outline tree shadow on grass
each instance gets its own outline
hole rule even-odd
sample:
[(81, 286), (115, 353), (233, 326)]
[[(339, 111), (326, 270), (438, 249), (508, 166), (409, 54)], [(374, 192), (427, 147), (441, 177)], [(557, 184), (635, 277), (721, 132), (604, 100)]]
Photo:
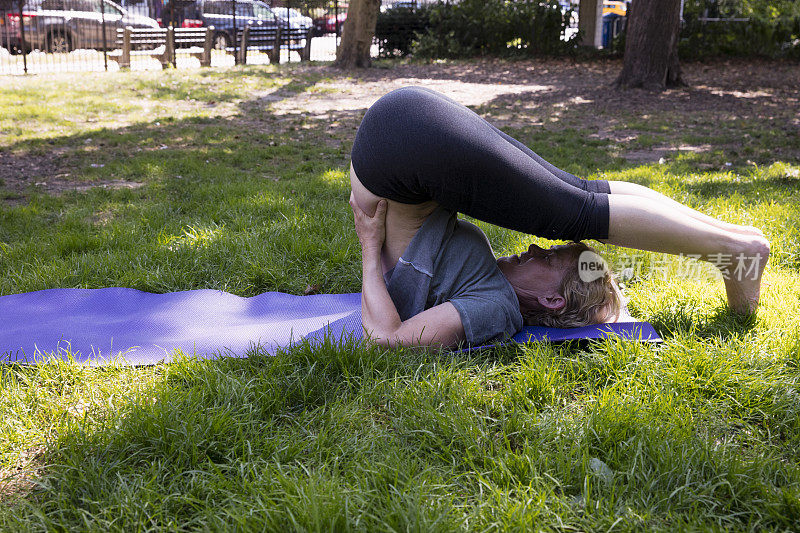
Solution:
[[(305, 127), (304, 117), (275, 117), (252, 101), (240, 104), (241, 114), (230, 117), (155, 118), (151, 122), (68, 135), (52, 139), (25, 140), (11, 146), (5, 154), (0, 154), (0, 168), (4, 171), (1, 185), (7, 192), (17, 194), (17, 203), (24, 203), (25, 198), (38, 193), (60, 193), (72, 190), (85, 190), (87, 184), (101, 186), (122, 180), (152, 182), (136, 172), (145, 173), (141, 165), (146, 164), (156, 174), (163, 168), (163, 179), (175, 178), (171, 171), (185, 165), (185, 158), (198, 159), (201, 165), (214, 164), (207, 157), (225, 160), (233, 170), (262, 170), (268, 173), (270, 164), (276, 170), (286, 166), (293, 155), (292, 148), (297, 142), (298, 163), (307, 166), (309, 145), (340, 149), (346, 140), (318, 128)], [(336, 114), (332, 120), (351, 126), (353, 135), (361, 115), (359, 111), (346, 111)], [(243, 154), (255, 151), (272, 151), (277, 155), (261, 162), (237, 156), (237, 151)], [(337, 166), (344, 166), (346, 162), (344, 157), (332, 162)], [(178, 179), (189, 178), (183, 173)]]
[[(389, 478), (397, 482), (407, 473), (422, 476), (429, 466), (415, 459), (390, 431), (394, 380), (414, 381), (437, 375), (449, 361), (462, 365), (453, 354), (430, 358), (418, 351), (387, 351), (355, 344), (326, 341), (321, 345), (302, 344), (271, 357), (254, 349), (246, 359), (226, 358), (214, 361), (180, 357), (169, 366), (141, 368), (141, 383), (129, 371), (113, 367), (94, 369), (65, 364), (59, 377), (50, 380), (39, 398), (45, 398), (64, 381), (114, 381), (122, 371), (126, 386), (107, 389), (81, 404), (78, 413), (65, 412), (58, 422), (59, 428), (42, 453), (47, 467), (37, 473), (35, 485), (26, 490), (25, 499), (8, 511), (6, 523), (24, 522), (33, 508), (44, 523), (55, 522), (66, 528), (90, 516), (96, 528), (109, 523), (146, 523), (166, 529), (176, 522), (188, 524), (207, 519), (223, 521), (244, 510), (253, 524), (276, 515), (296, 525), (309, 518), (301, 508), (316, 505), (304, 497), (306, 491), (336, 504), (327, 511), (338, 514), (347, 505), (334, 496), (368, 486), (360, 505), (382, 506), (379, 490)], [(48, 374), (47, 369), (14, 367), (16, 373)], [(278, 529), (264, 525), (256, 529)], [(221, 512), (220, 501), (227, 502)]]
[[(56, 141), (68, 148), (46, 166), (36, 166), (37, 148), (46, 142), (21, 142), (12, 148), (13, 158), (22, 163), (13, 176), (4, 175), (3, 193), (7, 206), (0, 207), (0, 239), (14, 251), (0, 262), (7, 276), (0, 292), (11, 293), (57, 287), (86, 287), (124, 286), (152, 292), (213, 288), (248, 297), (270, 289), (300, 295), (308, 285), (322, 285), (322, 292), (352, 292), (357, 289), (357, 243), (348, 204), (349, 181), (342, 178), (347, 166), (351, 134), (330, 135), (323, 128), (309, 127), (303, 117), (277, 118), (262, 110), (249, 115), (217, 118), (195, 117), (159, 121), (63, 136)], [(333, 120), (350, 126), (354, 134), (361, 111), (335, 113)], [(74, 246), (60, 246), (67, 236), (76, 242)], [(138, 187), (118, 189), (104, 186), (134, 184)], [(27, 274), (41, 266), (41, 278)]]

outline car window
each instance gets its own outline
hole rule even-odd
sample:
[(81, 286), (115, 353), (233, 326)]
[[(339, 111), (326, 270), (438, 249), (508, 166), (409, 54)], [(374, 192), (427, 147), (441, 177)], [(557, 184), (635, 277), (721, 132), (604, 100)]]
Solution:
[[(229, 1), (207, 1), (204, 5), (204, 13), (210, 15), (226, 15), (231, 16), (233, 13), (233, 2)], [(251, 18), (255, 16), (253, 3), (237, 1), (236, 4), (236, 17), (246, 17)]]
[(41, 5), (41, 10), (65, 10), (65, 4), (64, 0), (44, 0)]
[[(43, 7), (42, 0), (23, 0), (23, 10), (28, 11), (48, 9), (53, 9)], [(11, 5), (12, 10), (18, 6), (16, 1), (11, 2), (5, 1), (0, 1), (0, 11), (4, 10), (3, 5)]]
[(257, 18), (268, 20), (274, 20), (275, 16), (268, 6), (260, 4), (254, 4), (253, 7), (254, 14)]
[[(233, 16), (233, 1), (222, 0), (220, 1), (205, 2), (205, 13), (209, 14)], [(241, 16), (241, 6), (237, 1), (237, 10), (236, 12), (237, 16)]]
[(236, 3), (236, 13), (237, 17), (254, 17), (254, 8), (252, 3)]
[(98, 13), (102, 13), (104, 8), (100, 0), (86, 0), (84, 4), (82, 1), (82, 10), (86, 11), (90, 11)]
[(232, 2), (210, 1), (212, 2), (205, 2), (204, 6), (204, 10), (206, 14), (215, 15), (232, 15)]
[(105, 12), (106, 14), (123, 16), (124, 14), (122, 10), (120, 8), (109, 2), (104, 2), (104, 6)]
[(68, 11), (80, 11), (84, 12), (93, 10), (89, 2), (85, 0), (67, 0), (61, 3), (63, 7), (59, 8)]

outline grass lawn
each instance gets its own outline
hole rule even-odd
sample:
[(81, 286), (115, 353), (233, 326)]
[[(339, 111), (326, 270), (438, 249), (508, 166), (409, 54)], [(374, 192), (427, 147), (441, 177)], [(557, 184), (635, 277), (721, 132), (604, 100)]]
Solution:
[[(533, 344), (470, 354), (378, 350), (355, 345), (300, 346), (272, 358), (253, 351), (247, 359), (197, 360), (188, 354), (173, 363), (141, 368), (0, 365), (0, 530), (176, 531), (181, 530), (247, 531), (656, 530), (800, 530), (800, 224), (800, 75), (795, 64), (753, 63), (684, 66), (692, 87), (660, 94), (612, 92), (607, 86), (621, 65), (615, 62), (519, 62), (475, 61), (433, 64), (379, 63), (378, 68), (356, 74), (307, 65), (3, 78), (0, 109), (0, 295), (58, 287), (130, 287), (153, 292), (213, 288), (247, 296), (275, 290), (301, 295), (309, 284), (329, 293), (359, 291), (360, 253), (349, 208), (348, 155), (356, 127), (370, 102), (391, 88), (416, 83), (447, 91), (560, 167), (582, 176), (636, 181), (730, 222), (756, 224), (773, 243), (758, 319), (742, 321), (724, 307), (722, 283), (711, 267), (657, 254), (632, 254), (596, 243), (623, 281), (633, 314), (654, 324), (666, 342), (657, 346), (611, 340), (587, 344)], [(497, 254), (518, 253), (531, 238), (482, 224)]]

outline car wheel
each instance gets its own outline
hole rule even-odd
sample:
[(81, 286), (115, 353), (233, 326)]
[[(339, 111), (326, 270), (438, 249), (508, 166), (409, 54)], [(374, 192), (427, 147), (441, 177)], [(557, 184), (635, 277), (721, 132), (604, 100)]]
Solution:
[(214, 37), (213, 48), (219, 50), (226, 50), (230, 45), (230, 39), (226, 34), (222, 33), (217, 33)]
[(60, 33), (53, 33), (48, 36), (46, 46), (48, 53), (67, 53), (72, 50), (70, 40), (67, 35)]

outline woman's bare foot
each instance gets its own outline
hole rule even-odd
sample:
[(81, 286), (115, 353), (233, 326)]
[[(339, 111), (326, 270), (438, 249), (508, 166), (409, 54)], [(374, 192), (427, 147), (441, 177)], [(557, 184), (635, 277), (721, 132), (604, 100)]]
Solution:
[(761, 281), (762, 275), (769, 258), (770, 245), (768, 241), (762, 236), (751, 234), (752, 238), (743, 240), (741, 250), (732, 256), (730, 265), (722, 269), (726, 289), (728, 304), (734, 312), (744, 315), (750, 315), (755, 313), (759, 302)]

